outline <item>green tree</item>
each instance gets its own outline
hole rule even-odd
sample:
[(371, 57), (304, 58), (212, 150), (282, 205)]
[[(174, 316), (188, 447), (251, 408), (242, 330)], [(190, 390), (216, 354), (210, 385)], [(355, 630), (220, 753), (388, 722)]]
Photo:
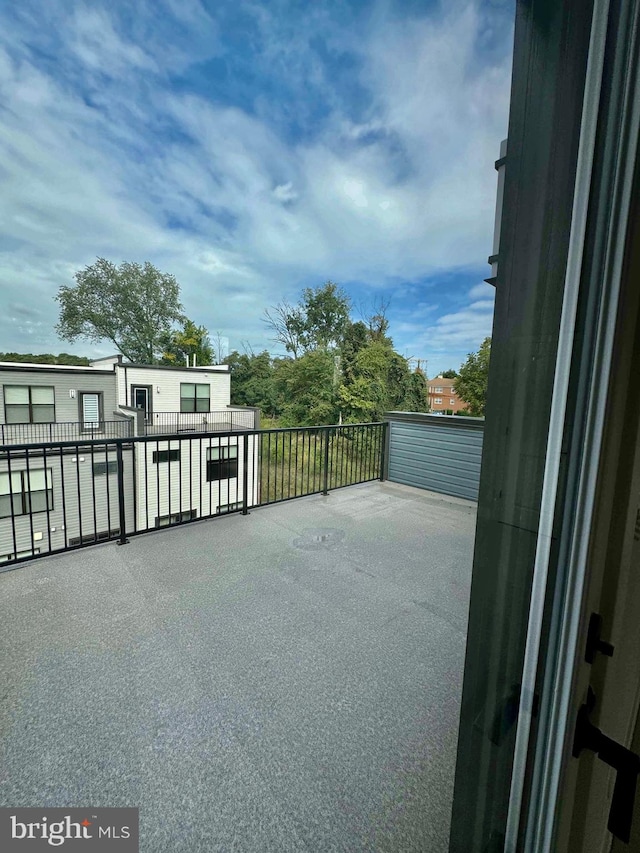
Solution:
[(291, 353), (294, 359), (298, 358), (304, 348), (303, 341), (303, 336), (305, 332), (305, 319), (300, 306), (293, 306), (285, 301), (265, 310), (262, 320), (267, 324), (274, 334), (273, 340), (283, 346), (287, 353)]
[(156, 364), (162, 354), (162, 341), (171, 330), (173, 324), (184, 320), (180, 298), (180, 287), (172, 275), (162, 273), (151, 264), (123, 263), (119, 266), (99, 257), (96, 262), (75, 274), (76, 285), (61, 286), (55, 298), (60, 304), (60, 318), (55, 330), (62, 339), (73, 341), (82, 338), (95, 342), (109, 340), (129, 361)]
[(335, 380), (335, 363), (333, 355), (325, 350), (317, 349), (304, 354), (297, 359), (284, 359), (277, 363), (274, 376), (275, 385), (281, 403), (282, 411), (280, 420), (283, 426), (306, 426), (333, 424), (337, 422), (338, 414), (338, 391)]
[(300, 308), (305, 319), (305, 324), (302, 340), (306, 350), (315, 349), (335, 349), (339, 347), (342, 341), (345, 330), (349, 324), (350, 300), (346, 293), (338, 285), (328, 280), (324, 285), (316, 288), (305, 288)]
[(450, 370), (443, 371), (441, 374), (443, 378), (453, 379), (457, 378), (458, 374), (458, 372), (453, 369), (448, 369)]
[(89, 358), (66, 353), (59, 353), (57, 356), (53, 354), (30, 354), (32, 353), (22, 354), (13, 352), (9, 353), (0, 353), (0, 361), (23, 363), (55, 364), (68, 365), (88, 366), (91, 363)]
[(386, 336), (370, 335), (367, 344), (359, 349), (348, 372), (343, 371), (343, 380), (339, 390), (339, 398), (343, 419), (347, 422), (354, 422), (381, 419), (385, 411), (394, 410), (425, 411), (427, 407), (426, 382), (422, 372), (411, 373), (407, 360), (394, 351), (392, 341)]
[(160, 342), (163, 352), (161, 363), (169, 365), (184, 366), (188, 357), (189, 365), (193, 364), (193, 357), (196, 356), (196, 365), (210, 365), (214, 363), (214, 355), (207, 329), (203, 326), (198, 326), (192, 321), (185, 318), (181, 329), (173, 330), (165, 334)]
[(477, 353), (469, 353), (467, 360), (461, 367), (455, 383), (455, 390), (468, 406), (469, 415), (483, 417), (485, 413), (486, 396), (491, 348), (491, 338), (487, 337), (482, 343)]
[(350, 301), (346, 293), (335, 283), (328, 281), (324, 285), (314, 288), (305, 288), (298, 304), (294, 306), (287, 302), (282, 302), (265, 311), (263, 320), (274, 334), (274, 340), (284, 346), (286, 351), (295, 359), (306, 353), (316, 349), (334, 350), (338, 348), (349, 323)]
[(229, 365), (231, 377), (231, 404), (241, 406), (252, 406), (260, 408), (262, 413), (271, 418), (276, 418), (280, 415), (282, 406), (274, 382), (274, 366), (270, 355), (266, 350), (258, 354), (248, 354), (235, 351), (224, 359), (224, 363)]

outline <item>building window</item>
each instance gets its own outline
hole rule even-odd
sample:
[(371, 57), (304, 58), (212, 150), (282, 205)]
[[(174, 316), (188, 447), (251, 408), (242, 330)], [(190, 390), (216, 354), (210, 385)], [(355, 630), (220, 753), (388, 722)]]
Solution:
[(98, 392), (79, 392), (79, 406), (81, 423), (83, 431), (93, 431), (101, 429), (102, 413), (102, 394)]
[(109, 474), (117, 474), (118, 466), (116, 459), (111, 461), (99, 461), (93, 463), (93, 473), (94, 477)]
[(154, 451), (152, 460), (154, 464), (169, 462), (179, 461), (180, 457), (180, 449), (168, 449), (164, 450)]
[(223, 513), (232, 512), (243, 508), (243, 502), (235, 502), (227, 504), (218, 506), (217, 513)]
[(210, 384), (181, 383), (180, 388), (180, 409), (181, 413), (210, 412)]
[(456, 402), (454, 398), (450, 398), (450, 404), (451, 406), (455, 405)]
[(435, 393), (442, 393), (443, 391), (443, 387), (435, 387), (434, 390)]
[(434, 404), (437, 405), (441, 405), (442, 403), (442, 398), (434, 398)]
[(55, 399), (53, 386), (22, 386), (4, 385), (5, 418), (6, 424), (21, 423), (46, 423), (55, 422)]
[(237, 477), (238, 467), (238, 449), (237, 445), (226, 445), (224, 446), (207, 448), (207, 480), (208, 482)]
[(86, 534), (81, 537), (73, 537), (68, 540), (68, 546), (76, 546), (82, 544), (93, 543), (101, 541), (104, 541), (118, 537), (121, 529), (117, 528), (110, 531), (106, 530), (95, 533)]
[(40, 553), (40, 548), (35, 548), (31, 550), (19, 551), (15, 554), (13, 553), (2, 555), (0, 555), (0, 563), (4, 563), (9, 562), (20, 559), (34, 556)]
[(158, 528), (193, 520), (197, 518), (198, 511), (196, 509), (187, 511), (179, 513), (174, 513), (170, 515), (161, 516), (155, 518), (155, 527)]
[(22, 515), (41, 512), (53, 509), (53, 498), (52, 475), (51, 469), (38, 469), (38, 470), (7, 472), (0, 472), (0, 518), (11, 517), (13, 508), (13, 515)]

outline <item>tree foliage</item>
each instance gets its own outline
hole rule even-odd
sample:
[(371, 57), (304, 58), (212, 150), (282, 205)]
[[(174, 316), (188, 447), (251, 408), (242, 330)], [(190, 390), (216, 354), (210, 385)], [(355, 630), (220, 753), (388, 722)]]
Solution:
[(330, 424), (339, 422), (354, 423), (381, 419), (386, 410), (427, 411), (427, 390), (425, 377), (421, 371), (411, 372), (408, 361), (394, 350), (384, 303), (376, 307), (371, 315), (355, 322), (350, 319), (350, 300), (342, 289), (329, 280), (322, 287), (305, 289), (296, 305), (281, 303), (269, 310), (264, 318), (290, 356), (269, 360), (267, 352), (258, 357), (233, 354), (229, 361), (232, 371), (233, 403), (259, 406), (285, 426)]
[(280, 344), (296, 359), (305, 353), (318, 349), (333, 350), (339, 347), (345, 330), (349, 322), (350, 302), (345, 292), (335, 283), (330, 281), (316, 288), (305, 288), (297, 305), (292, 305), (285, 301), (265, 311), (263, 319), (274, 335), (274, 341)]
[(453, 379), (457, 378), (458, 374), (457, 370), (452, 369), (448, 369), (448, 370), (442, 372), (441, 374), (442, 378)]
[(174, 276), (161, 272), (148, 262), (143, 265), (125, 262), (118, 266), (101, 257), (96, 262), (75, 273), (76, 284), (72, 286), (61, 286), (55, 299), (60, 303), (60, 319), (55, 329), (61, 338), (72, 341), (82, 338), (96, 342), (108, 340), (130, 361), (151, 364), (157, 363), (163, 351), (162, 344), (174, 323), (184, 321), (179, 286)]
[(346, 328), (349, 322), (350, 301), (346, 293), (338, 285), (328, 280), (323, 286), (316, 288), (304, 288), (301, 304), (301, 309), (305, 323), (302, 337), (303, 345), (306, 351), (315, 349), (334, 350), (340, 346)]
[(455, 389), (458, 395), (467, 403), (469, 415), (484, 417), (491, 348), (491, 338), (487, 337), (482, 343), (477, 353), (469, 353), (467, 360), (461, 367), (455, 383)]
[(184, 366), (188, 363), (192, 366), (194, 354), (197, 366), (210, 365), (214, 363), (214, 355), (207, 329), (203, 326), (198, 326), (192, 321), (185, 318), (181, 329), (174, 330), (165, 334), (161, 341), (163, 352), (161, 363), (169, 365)]
[(336, 424), (338, 417), (337, 393), (334, 355), (323, 349), (315, 349), (307, 352), (297, 359), (282, 360), (278, 365), (274, 377), (275, 387), (281, 402), (280, 422), (282, 426), (314, 425)]
[(412, 373), (406, 359), (394, 351), (391, 339), (385, 335), (381, 337), (367, 329), (367, 340), (348, 361), (343, 372), (339, 395), (342, 417), (347, 422), (358, 422), (381, 419), (385, 411), (395, 410), (412, 411), (427, 411), (427, 387), (424, 375), (418, 371)]
[(286, 352), (291, 353), (294, 359), (298, 357), (303, 348), (304, 321), (301, 308), (297, 306), (293, 306), (285, 301), (264, 311), (263, 320), (270, 328), (274, 335), (273, 341), (285, 347)]
[(231, 405), (258, 407), (262, 413), (271, 418), (277, 418), (281, 413), (281, 403), (276, 391), (274, 378), (275, 372), (274, 362), (266, 350), (258, 354), (247, 354), (234, 351), (224, 359), (224, 363), (229, 365), (231, 377)]
[(88, 358), (67, 353), (51, 354), (30, 354), (32, 353), (21, 354), (12, 352), (0, 353), (0, 361), (20, 363), (27, 363), (50, 364), (67, 365), (88, 366), (92, 361)]

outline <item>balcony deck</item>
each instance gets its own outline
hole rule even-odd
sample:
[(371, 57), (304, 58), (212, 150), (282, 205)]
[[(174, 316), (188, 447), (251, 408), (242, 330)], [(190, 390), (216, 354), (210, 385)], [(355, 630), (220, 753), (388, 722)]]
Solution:
[(474, 503), (378, 481), (237, 515), (163, 530), (134, 539), (123, 548), (111, 543), (32, 562), (0, 577), (0, 681), (5, 686), (0, 703), (0, 804), (16, 806), (140, 806), (142, 851), (245, 851), (255, 853), (298, 851), (442, 851), (447, 849), (475, 520)]

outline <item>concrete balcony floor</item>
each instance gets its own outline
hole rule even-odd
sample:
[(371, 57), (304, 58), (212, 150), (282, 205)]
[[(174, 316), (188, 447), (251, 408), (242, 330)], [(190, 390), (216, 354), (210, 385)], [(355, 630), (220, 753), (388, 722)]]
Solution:
[(0, 803), (12, 806), (139, 806), (142, 852), (244, 851), (251, 853), (390, 851), (440, 853), (447, 850), (475, 520), (475, 504), (388, 483), (370, 483), (254, 511), (143, 535), (120, 547), (110, 543), (35, 561), (0, 578)]

